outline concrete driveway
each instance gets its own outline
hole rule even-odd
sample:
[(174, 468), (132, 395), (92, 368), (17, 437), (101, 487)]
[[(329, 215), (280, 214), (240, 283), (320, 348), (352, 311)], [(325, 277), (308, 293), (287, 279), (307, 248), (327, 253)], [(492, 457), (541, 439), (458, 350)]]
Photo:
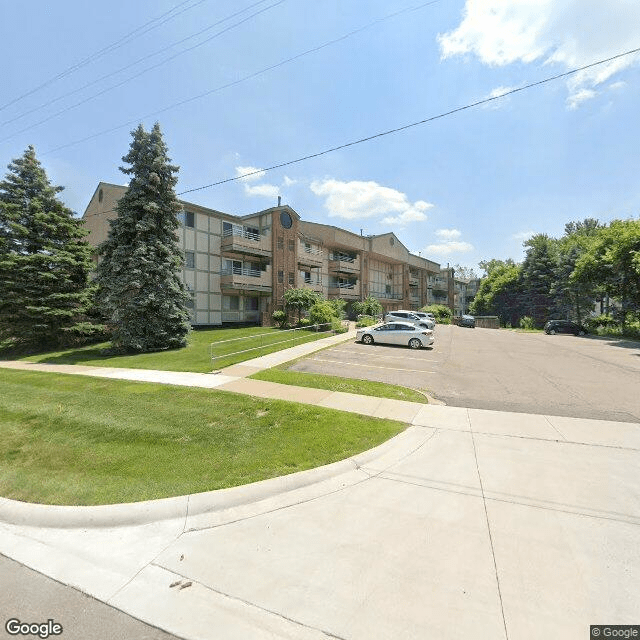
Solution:
[[(637, 624), (640, 607), (640, 425), (422, 405), (407, 431), (375, 450), (331, 467), (297, 474), (308, 480), (266, 481), (273, 493), (251, 485), (223, 491), (209, 512), (198, 509), (201, 498), (192, 495), (183, 518), (108, 528), (92, 526), (90, 514), (84, 527), (58, 528), (0, 524), (0, 551), (67, 584), (71, 584), (121, 610), (185, 639), (339, 639), (360, 640), (420, 638), (493, 640), (588, 639), (590, 624)], [(65, 623), (64, 612), (53, 612), (57, 622)], [(54, 514), (64, 515), (65, 509), (51, 508)]]
[(632, 422), (640, 422), (640, 343), (599, 338), (564, 335), (548, 336), (543, 334), (437, 325), (433, 348), (416, 351), (407, 348), (382, 345), (367, 346), (357, 343), (339, 345), (298, 362), (291, 368), (296, 370), (388, 382), (428, 391), (431, 395), (452, 406)]

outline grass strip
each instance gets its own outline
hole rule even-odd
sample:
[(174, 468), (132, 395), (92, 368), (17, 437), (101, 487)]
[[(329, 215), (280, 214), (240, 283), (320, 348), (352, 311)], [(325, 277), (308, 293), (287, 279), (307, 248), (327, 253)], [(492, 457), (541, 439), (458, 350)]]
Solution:
[(257, 399), (228, 392), (58, 374), (0, 369), (0, 496), (36, 503), (67, 505), (91, 505), (130, 502), (181, 495), (231, 487), (328, 464), (370, 449), (405, 429), (403, 423), (278, 400)]
[(418, 391), (397, 385), (378, 382), (312, 373), (292, 371), (287, 369), (293, 364), (290, 362), (285, 364), (261, 371), (249, 376), (251, 378), (288, 385), (330, 390), (384, 398), (422, 403), (428, 403), (427, 397)]
[[(283, 341), (288, 334), (277, 329), (261, 327), (247, 327), (242, 328), (199, 330), (190, 332), (188, 346), (184, 348), (148, 353), (125, 355), (110, 355), (104, 353), (110, 343), (103, 343), (72, 349), (60, 350), (25, 356), (21, 360), (39, 363), (64, 364), (79, 364), (91, 366), (195, 372), (205, 373), (217, 369), (304, 343), (326, 337), (332, 334), (309, 332), (305, 331), (296, 336), (296, 341), (271, 344), (271, 341)], [(210, 345), (237, 338), (244, 338), (235, 342), (225, 342), (215, 348), (215, 354), (222, 355), (257, 347), (261, 348), (236, 355), (228, 355), (218, 359), (212, 364), (210, 353)], [(0, 353), (0, 357), (13, 359), (10, 353)], [(259, 334), (268, 334), (258, 339)]]

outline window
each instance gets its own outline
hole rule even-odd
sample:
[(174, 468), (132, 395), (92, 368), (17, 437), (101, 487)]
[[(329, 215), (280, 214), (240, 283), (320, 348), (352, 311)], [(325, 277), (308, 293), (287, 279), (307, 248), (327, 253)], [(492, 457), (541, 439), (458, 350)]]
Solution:
[(223, 296), (222, 301), (222, 307), (224, 311), (235, 311), (239, 310), (239, 296)]
[(259, 299), (256, 297), (246, 297), (244, 307), (246, 311), (259, 311)]
[(387, 284), (386, 286), (385, 284), (385, 293), (387, 294), (391, 294), (391, 285)]
[(278, 236), (277, 241), (277, 248), (279, 249), (283, 249), (284, 247), (284, 237), (282, 236)]
[(195, 294), (190, 294), (187, 299), (185, 304), (187, 308), (188, 309), (192, 310), (195, 308), (194, 295)]
[(278, 271), (277, 279), (278, 283), (283, 283), (284, 281), (284, 272), (280, 270), (281, 271)]
[(293, 239), (289, 239), (288, 242), (288, 250), (290, 251), (294, 251), (295, 249), (295, 244)]
[(289, 285), (294, 285), (295, 283), (295, 276), (294, 272), (289, 272), (288, 277), (288, 281)]
[(191, 268), (191, 269), (195, 268), (195, 253), (191, 251), (186, 251), (185, 254), (185, 267), (187, 268)]
[(178, 219), (183, 226), (193, 228), (195, 225), (195, 213), (183, 210), (178, 214)]
[(103, 189), (101, 188), (98, 193), (98, 200), (100, 204), (103, 200)]

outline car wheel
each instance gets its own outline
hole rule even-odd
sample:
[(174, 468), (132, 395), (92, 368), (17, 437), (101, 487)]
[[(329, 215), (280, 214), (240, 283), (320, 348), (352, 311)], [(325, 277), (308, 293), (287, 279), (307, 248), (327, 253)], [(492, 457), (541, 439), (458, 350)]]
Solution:
[(554, 335), (556, 334), (556, 330), (555, 329), (551, 329), (549, 332), (550, 335)]
[(362, 339), (362, 342), (365, 344), (369, 345), (373, 344), (374, 340), (372, 336), (367, 334), (365, 334)]
[(579, 336), (583, 336), (587, 333), (583, 330), (580, 330), (578, 333)]
[(420, 340), (416, 338), (412, 338), (408, 343), (409, 347), (413, 349), (417, 349), (421, 348), (422, 344)]

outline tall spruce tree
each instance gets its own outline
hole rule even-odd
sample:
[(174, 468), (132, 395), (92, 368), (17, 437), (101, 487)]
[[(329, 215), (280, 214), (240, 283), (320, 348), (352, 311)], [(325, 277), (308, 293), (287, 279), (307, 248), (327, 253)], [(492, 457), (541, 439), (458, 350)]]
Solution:
[(86, 234), (79, 219), (56, 196), (64, 187), (51, 185), (44, 169), (38, 161), (33, 147), (29, 146), (23, 155), (8, 165), (9, 172), (0, 184), (0, 338), (12, 340), (17, 346), (40, 347), (71, 343), (76, 336), (91, 333), (94, 328), (84, 315), (89, 304), (88, 278), (91, 266), (91, 248), (83, 239)]
[(190, 325), (186, 291), (181, 276), (183, 256), (179, 248), (176, 234), (179, 224), (177, 215), (181, 208), (174, 190), (177, 180), (178, 167), (172, 165), (158, 123), (147, 133), (141, 124), (134, 132), (129, 152), (122, 160), (130, 167), (121, 167), (121, 171), (130, 177), (129, 188), (116, 206), (117, 216), (112, 222), (108, 238), (99, 248), (101, 258), (97, 271), (99, 290), (98, 298), (112, 326), (112, 347), (119, 351), (151, 351), (185, 346)]

